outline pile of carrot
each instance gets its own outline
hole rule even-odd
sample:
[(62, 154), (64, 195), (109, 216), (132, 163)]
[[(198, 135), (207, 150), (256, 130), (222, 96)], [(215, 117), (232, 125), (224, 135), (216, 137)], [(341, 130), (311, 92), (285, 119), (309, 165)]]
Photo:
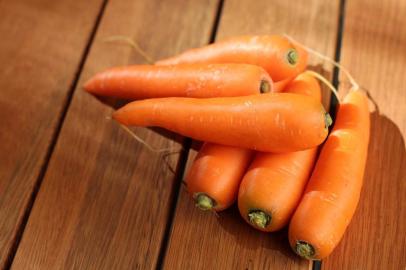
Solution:
[(321, 103), (321, 90), (318, 80), (307, 70), (307, 51), (284, 36), (245, 36), (232, 38), (203, 47), (189, 50), (170, 58), (158, 61), (152, 65), (137, 65), (111, 68), (96, 75), (88, 80), (84, 86), (85, 90), (95, 95), (134, 100), (113, 113), (113, 119), (126, 126), (160, 127), (204, 142), (185, 179), (186, 187), (201, 210), (222, 211), (237, 202), (242, 218), (257, 230), (272, 232), (289, 225), (289, 241), (292, 248), (298, 255), (306, 259), (319, 260), (329, 255), (340, 241), (356, 209), (360, 195), (367, 155), (369, 136), (369, 114), (367, 96), (360, 90), (351, 90), (339, 105), (334, 125), (329, 133), (332, 120)]

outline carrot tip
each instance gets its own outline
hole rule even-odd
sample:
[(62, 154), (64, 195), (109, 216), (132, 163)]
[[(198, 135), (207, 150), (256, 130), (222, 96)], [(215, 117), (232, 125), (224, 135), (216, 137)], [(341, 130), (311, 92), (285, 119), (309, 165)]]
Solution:
[(315, 254), (315, 250), (313, 246), (310, 244), (304, 241), (297, 241), (296, 244), (295, 248), (295, 252), (300, 256), (306, 259), (312, 259)]
[(204, 211), (211, 210), (215, 207), (216, 203), (212, 198), (207, 195), (203, 193), (196, 193), (194, 197), (195, 197), (196, 204), (195, 205), (200, 209)]
[(266, 228), (269, 224), (271, 220), (271, 215), (270, 215), (266, 213), (261, 210), (251, 210), (248, 214), (248, 218), (251, 224), (252, 224), (260, 228)]
[(288, 63), (292, 65), (296, 65), (296, 64), (298, 61), (298, 54), (296, 50), (297, 49), (290, 49), (287, 54), (286, 56), (287, 58)]
[(88, 81), (84, 83), (83, 88), (85, 90), (88, 92), (91, 92), (92, 88), (92, 80), (88, 80)]

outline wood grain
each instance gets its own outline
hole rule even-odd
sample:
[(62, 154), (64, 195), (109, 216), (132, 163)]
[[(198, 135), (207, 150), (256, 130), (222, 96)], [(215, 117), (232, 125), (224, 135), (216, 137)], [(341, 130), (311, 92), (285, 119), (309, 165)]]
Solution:
[[(143, 62), (141, 58), (128, 45), (105, 43), (104, 39), (113, 35), (121, 35), (134, 38), (153, 58), (158, 58), (176, 53), (189, 47), (199, 46), (208, 42), (217, 7), (217, 1), (123, 1), (113, 0), (108, 2), (98, 31), (87, 60), (47, 171), (30, 216), (14, 261), (11, 269), (153, 269), (156, 265), (168, 217), (175, 178), (169, 167), (176, 168), (179, 154), (164, 155), (151, 152), (133, 139), (111, 120), (105, 118), (111, 114), (112, 109), (104, 105), (82, 90), (81, 86), (91, 75), (108, 67)], [(136, 133), (150, 144), (158, 148), (170, 147), (179, 152), (181, 145), (174, 138), (168, 139), (150, 130), (136, 129)]]
[[(288, 245), (286, 231), (272, 234), (261, 233), (251, 228), (239, 215), (238, 209), (234, 207), (221, 213), (218, 218), (211, 213), (205, 213), (194, 207), (194, 203), (183, 187), (180, 193), (173, 226), (164, 263), (164, 269), (306, 269), (310, 267), (309, 263), (296, 257)], [(280, 34), (287, 33), (304, 43), (333, 58), (335, 45), (338, 16), (338, 4), (330, 1), (312, 1), (300, 2), (278, 1), (245, 1), (229, 0), (225, 2), (216, 39), (245, 34)], [(329, 76), (332, 71), (331, 67), (322, 63), (318, 59), (314, 59), (309, 63)], [(189, 164), (196, 155), (196, 151), (191, 151), (189, 158)]]
[(47, 157), (47, 153), (59, 122), (77, 71), (100, 9), (102, 0), (79, 1), (25, 0), (6, 0), (0, 2), (0, 61), (1, 65), (0, 74), (0, 228), (0, 270), (5, 266), (20, 229), (25, 213)]
[[(342, 64), (348, 68), (364, 89), (368, 90), (372, 97), (378, 104), (380, 111), (373, 112), (371, 116), (371, 137), (364, 183), (359, 206), (342, 241), (332, 255), (323, 262), (323, 269), (406, 269), (405, 249), (406, 245), (406, 152), (405, 148), (406, 122), (405, 114), (406, 110), (405, 76), (406, 70), (406, 28), (401, 26), (406, 25), (406, 2), (400, 0), (378, 1), (355, 0), (347, 2), (342, 49)], [(348, 84), (346, 78), (341, 76), (342, 84), (340, 91), (348, 91)]]

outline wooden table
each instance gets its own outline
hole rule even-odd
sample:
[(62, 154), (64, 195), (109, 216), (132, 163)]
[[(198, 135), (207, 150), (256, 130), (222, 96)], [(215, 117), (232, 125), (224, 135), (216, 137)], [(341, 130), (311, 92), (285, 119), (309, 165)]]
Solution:
[[(69, 0), (2, 0), (0, 4), (0, 159), (0, 269), (297, 269), (320, 268), (320, 263), (312, 264), (295, 256), (289, 249), (285, 231), (267, 235), (254, 230), (244, 223), (235, 207), (215, 216), (196, 209), (181, 183), (185, 168), (196, 152), (188, 140), (169, 133), (163, 135), (149, 129), (137, 129), (136, 133), (157, 148), (171, 147), (175, 153), (164, 155), (152, 152), (126, 134), (117, 124), (106, 118), (113, 111), (83, 91), (80, 85), (93, 74), (111, 66), (143, 62), (143, 58), (128, 45), (104, 42), (105, 38), (117, 35), (132, 37), (154, 59), (170, 56), (187, 48), (200, 46), (232, 35), (287, 33), (303, 43), (335, 59), (348, 68), (380, 108), (372, 113), (371, 139), (364, 186), (359, 207), (342, 241), (332, 255), (321, 264), (321, 269), (406, 269), (406, 155), (404, 138), (406, 134), (406, 26), (406, 2), (402, 0), (300, 1), (272, 0), (214, 0), (210, 1), (108, 0), (73, 1)], [(341, 91), (348, 89), (348, 79), (327, 63), (313, 56), (311, 65), (334, 81)]]

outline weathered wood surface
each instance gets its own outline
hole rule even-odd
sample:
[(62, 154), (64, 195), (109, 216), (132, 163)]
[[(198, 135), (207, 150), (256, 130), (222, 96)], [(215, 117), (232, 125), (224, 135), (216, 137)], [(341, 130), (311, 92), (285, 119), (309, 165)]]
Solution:
[[(168, 218), (173, 190), (176, 185), (176, 178), (169, 167), (176, 168), (180, 154), (165, 156), (148, 151), (146, 147), (135, 141), (114, 122), (105, 118), (113, 111), (82, 90), (81, 85), (92, 75), (108, 67), (143, 62), (141, 57), (128, 45), (107, 43), (103, 42), (104, 38), (114, 35), (132, 36), (154, 59), (178, 52), (189, 47), (202, 45), (208, 42), (217, 9), (217, 1), (117, 1), (113, 0), (108, 2), (93, 44), (76, 89), (56, 146), (12, 265), (12, 269), (153, 269), (159, 262), (159, 254)], [(150, 144), (158, 148), (172, 147), (176, 151), (182, 146), (172, 139), (168, 139), (150, 130), (138, 129), (136, 133)]]
[(16, 0), (0, 1), (0, 117), (0, 270), (8, 263), (22, 229), (22, 224), (29, 209), (50, 149), (74, 81), (95, 22), (102, 4), (101, 0), (80, 1)]

